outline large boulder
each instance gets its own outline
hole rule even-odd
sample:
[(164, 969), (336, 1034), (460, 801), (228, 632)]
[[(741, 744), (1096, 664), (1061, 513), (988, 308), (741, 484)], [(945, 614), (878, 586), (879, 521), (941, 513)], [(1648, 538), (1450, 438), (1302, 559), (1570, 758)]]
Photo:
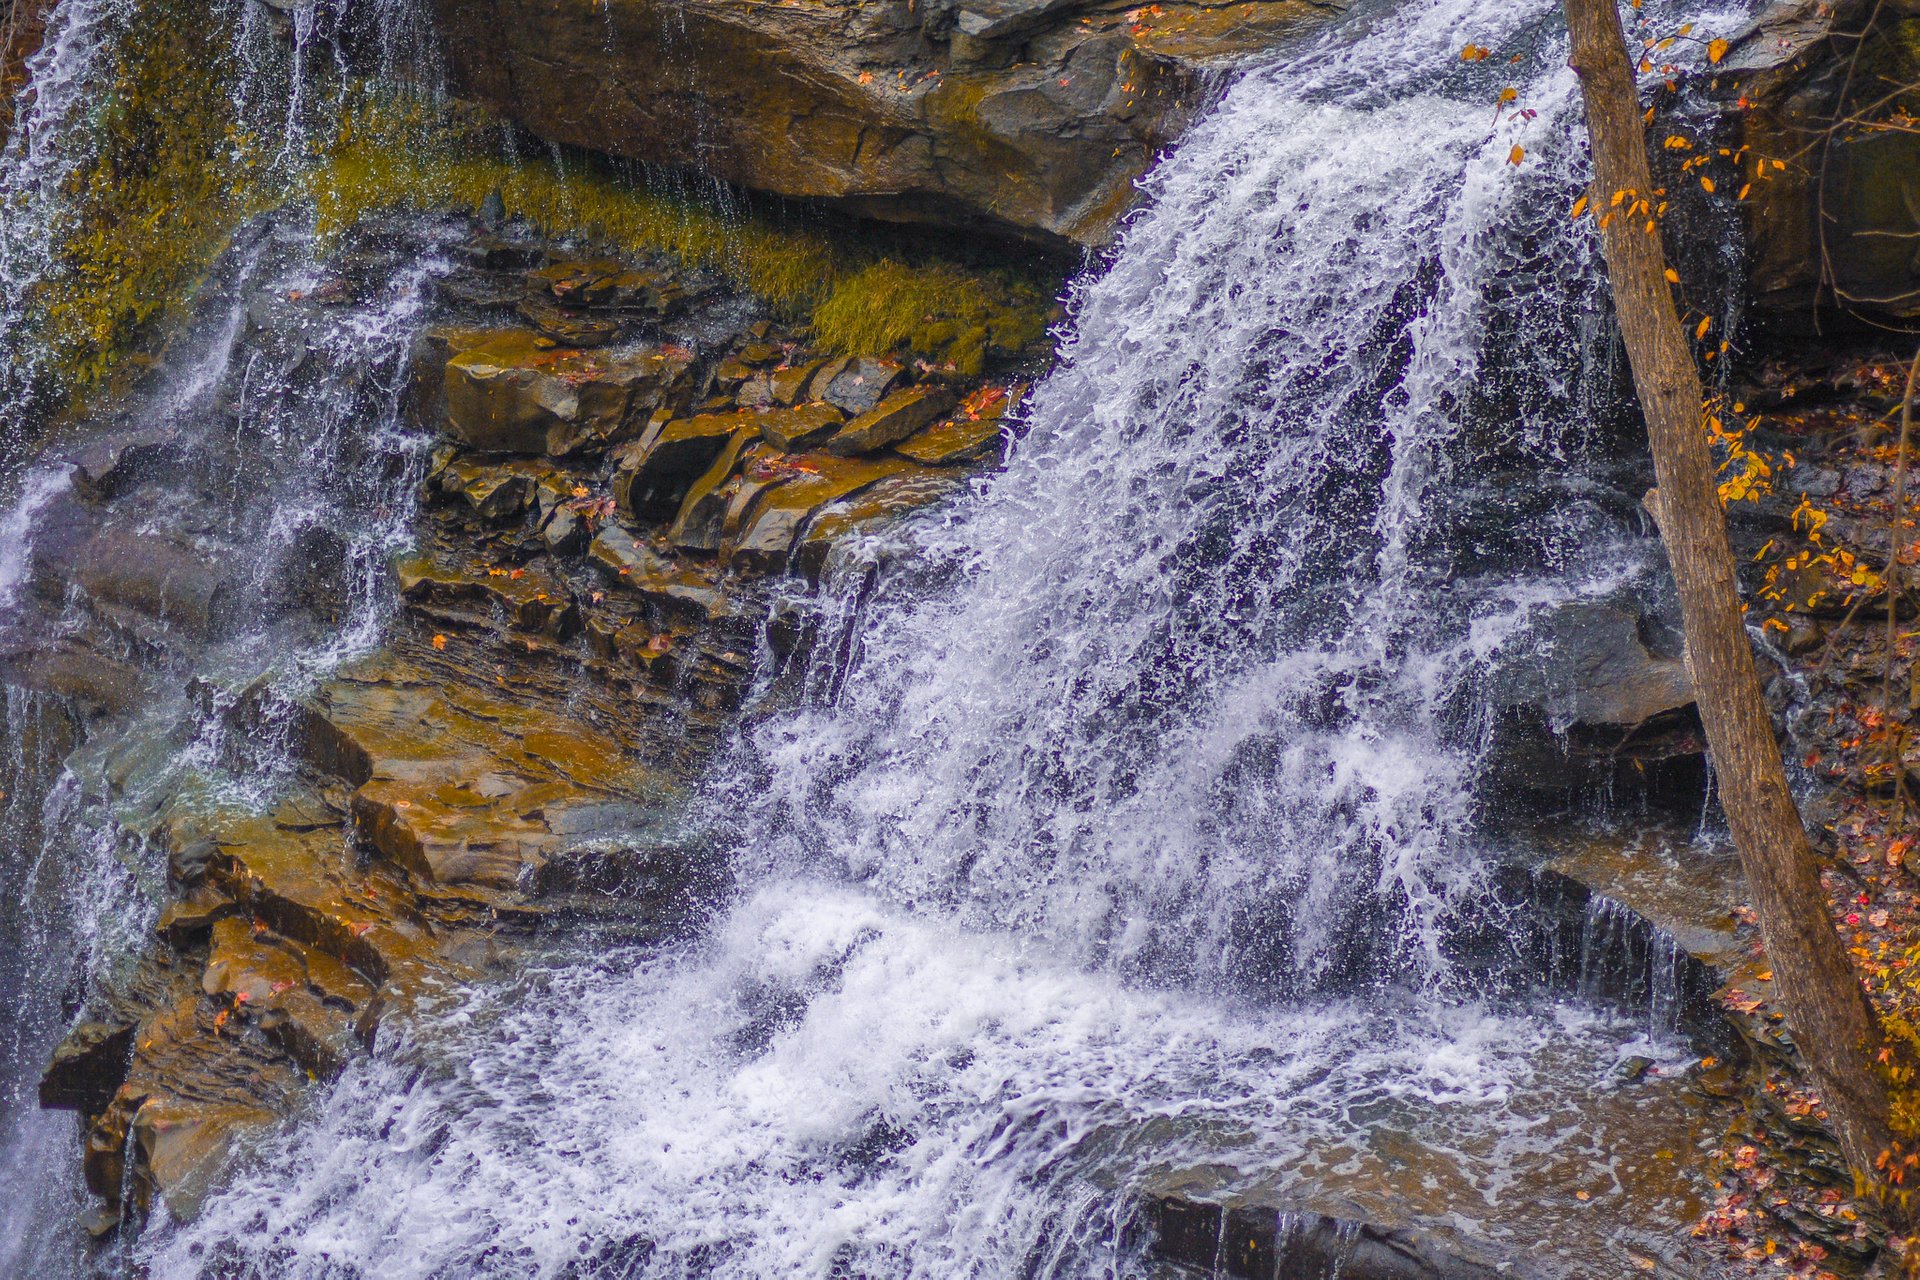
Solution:
[(1696, 762), (1704, 749), (1685, 660), (1658, 634), (1659, 648), (1648, 645), (1648, 633), (1662, 631), (1629, 604), (1597, 599), (1569, 601), (1535, 618), (1526, 637), (1510, 646), (1495, 667), (1488, 690), (1501, 718), (1496, 765), (1504, 781), (1528, 791), (1556, 791), (1579, 786), (1622, 765), (1637, 771)]
[(1259, 0), (1225, 7), (1175, 0), (1133, 9), (1081, 0), (783, 0), (615, 0), (593, 5), (551, 0), (434, 0), (456, 84), (548, 140), (641, 160), (698, 169), (736, 183), (786, 196), (824, 198), (868, 216), (998, 230), (1045, 242), (1102, 243), (1131, 198), (1133, 182), (1206, 100), (1209, 66), (1321, 23), (1345, 6), (1337, 0)]
[(448, 356), (444, 368), (445, 433), (461, 444), (488, 451), (561, 455), (597, 450), (637, 433), (651, 411), (683, 392), (692, 362), (691, 352), (671, 345), (635, 343), (592, 351), (560, 347), (524, 330), (503, 330)]
[[(1749, 292), (1763, 314), (1801, 316), (1816, 306), (1906, 318), (1920, 313), (1920, 138), (1897, 112), (1920, 110), (1920, 94), (1888, 94), (1887, 86), (1920, 83), (1920, 1), (1898, 0), (1874, 6), (1855, 0), (1775, 0), (1742, 31), (1731, 33), (1731, 50), (1709, 77), (1708, 95), (1729, 125), (1719, 143), (1738, 152), (1739, 172), (1703, 170), (1719, 174), (1721, 200), (1747, 193), (1737, 203), (1744, 224)], [(1835, 117), (1848, 118), (1847, 126), (1832, 128)]]

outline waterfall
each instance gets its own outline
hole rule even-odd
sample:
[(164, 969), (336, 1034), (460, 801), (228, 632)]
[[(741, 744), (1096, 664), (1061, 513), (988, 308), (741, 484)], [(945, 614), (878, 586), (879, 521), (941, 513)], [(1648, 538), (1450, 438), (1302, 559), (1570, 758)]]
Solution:
[[(410, 538), (426, 440), (400, 423), (411, 351), (435, 277), (447, 267), (436, 236), (465, 225), (421, 223), (398, 246), (355, 250), (378, 283), (361, 301), (302, 310), (295, 301), (325, 283), (309, 226), (298, 210), (255, 222), (209, 282), (159, 376), (138, 397), (120, 430), (172, 458), (165, 490), (130, 523), (81, 514), (67, 463), (51, 461), (27, 471), (0, 526), (0, 655), (69, 655), (79, 663), (119, 661), (112, 629), (91, 621), (85, 592), (50, 598), (39, 580), (62, 582), (61, 561), (83, 547), (36, 545), (42, 517), (59, 507), (64, 524), (198, 566), (219, 583), (213, 597), (231, 605), (206, 633), (155, 625), (158, 675), (117, 726), (87, 721), (62, 697), (7, 683), (7, 722), (0, 750), (0, 953), (0, 1184), (8, 1192), (0, 1239), (0, 1275), (89, 1275), (78, 1227), (88, 1203), (79, 1182), (76, 1126), (70, 1113), (38, 1111), (36, 1087), (54, 1046), (76, 1018), (93, 1015), (121, 975), (148, 946), (164, 884), (165, 850), (149, 837), (180, 804), (268, 802), (287, 763), (270, 735), (233, 734), (221, 710), (258, 681), (290, 697), (376, 642), (392, 602), (386, 590), (389, 559)], [(196, 698), (177, 666), (188, 661), (202, 682)], [(326, 595), (320, 602), (290, 593), (291, 585)]]
[[(1592, 263), (1564, 214), (1580, 181), (1577, 118), (1554, 6), (1535, 0), (1367, 6), (1322, 42), (1240, 78), (1159, 170), (1110, 264), (1075, 285), (1060, 367), (1036, 390), (1006, 471), (920, 523), (860, 607), (818, 602), (860, 632), (803, 705), (753, 729), (707, 800), (736, 838), (741, 891), (704, 936), (649, 952), (555, 953), (513, 981), (447, 993), (345, 1074), (190, 1224), (157, 1223), (137, 1251), (153, 1277), (1062, 1276), (1151, 1274), (1134, 1223), (1140, 1196), (1181, 1186), (1340, 1205), (1499, 1237), (1564, 1275), (1617, 1276), (1573, 1200), (1619, 1190), (1629, 1143), (1692, 1141), (1683, 1100), (1607, 1089), (1642, 1030), (1582, 1004), (1513, 1008), (1451, 972), (1443, 940), (1486, 883), (1476, 779), (1489, 743), (1482, 675), (1536, 607), (1614, 584), (1638, 570), (1641, 548), (1592, 496), (1583, 470), (1607, 445), (1594, 420)], [(1687, 1214), (1678, 1175), (1638, 1181), (1634, 1211), (1675, 1225)]]
[[(1585, 252), (1565, 227), (1568, 83), (1534, 4), (1388, 15), (1333, 48), (1248, 76), (1149, 183), (1153, 209), (1131, 228), (1112, 270), (1079, 288), (1062, 366), (1033, 397), (1030, 434), (988, 495), (957, 514), (932, 551), (961, 585), (922, 596), (906, 581), (862, 635), (863, 662), (835, 701), (772, 728), (762, 741), (776, 803), (748, 825), (790, 832), (768, 864), (819, 859), (914, 903), (954, 905), (971, 924), (1036, 932), (1080, 958), (1290, 987), (1393, 959), (1437, 971), (1443, 917), (1472, 887), (1474, 733), (1457, 723), (1481, 662), (1525, 616), (1512, 602), (1526, 588), (1451, 538), (1460, 523), (1514, 519), (1509, 552), (1552, 565), (1603, 525), (1574, 495), (1544, 515), (1489, 488), (1482, 467), (1492, 451), (1516, 450), (1551, 487), (1559, 452), (1582, 427), (1576, 329)], [(1540, 118), (1490, 127), (1492, 94), (1516, 69), (1456, 70), (1462, 30), (1523, 62)], [(1538, 159), (1522, 174), (1503, 163), (1516, 141)], [(1507, 348), (1491, 370), (1482, 360), (1496, 332)]]

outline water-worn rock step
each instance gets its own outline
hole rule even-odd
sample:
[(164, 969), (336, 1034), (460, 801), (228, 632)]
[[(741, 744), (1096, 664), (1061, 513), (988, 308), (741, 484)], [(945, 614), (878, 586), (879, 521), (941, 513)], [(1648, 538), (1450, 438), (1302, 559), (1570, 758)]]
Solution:
[(627, 938), (655, 938), (678, 925), (692, 901), (718, 887), (720, 871), (671, 827), (672, 784), (617, 742), (546, 698), (485, 688), (382, 652), (345, 667), (297, 705), (276, 705), (264, 689), (247, 690), (226, 709), (235, 726), (282, 734), (313, 771), (265, 814), (223, 809), (180, 813), (168, 826), (169, 866), (182, 891), (158, 923), (174, 980), (160, 993), (129, 1003), (117, 1022), (84, 1026), (48, 1071), (43, 1091), (49, 1104), (77, 1108), (89, 1117), (89, 1182), (115, 1212), (146, 1213), (160, 1196), (175, 1215), (188, 1216), (246, 1137), (290, 1113), (306, 1083), (332, 1074), (432, 983), (463, 982), (514, 962), (524, 938), (566, 920), (603, 916)]
[(592, 350), (555, 346), (551, 340), (529, 331), (509, 329), (490, 334), (477, 344), (450, 352), (444, 368), (445, 425), (450, 436), (476, 449), (565, 455), (607, 446), (642, 428), (649, 413), (683, 394), (693, 359), (691, 351), (673, 344), (646, 341)]
[[(80, 452), (82, 475), (41, 541), (34, 599), (82, 602), (91, 624), (32, 659), (42, 671), (54, 653), (79, 677), (133, 652), (193, 715), (222, 769), (272, 792), (226, 803), (172, 794), (138, 835), (166, 849), (168, 892), (149, 955), (73, 1032), (45, 1072), (43, 1098), (86, 1118), (88, 1182), (104, 1204), (96, 1227), (165, 1206), (188, 1217), (237, 1150), (294, 1111), (305, 1089), (378, 1041), (422, 993), (513, 968), (554, 932), (658, 943), (724, 887), (728, 871), (680, 814), (680, 782), (705, 756), (753, 677), (756, 646), (782, 654), (805, 642), (806, 620), (772, 612), (767, 579), (822, 562), (833, 543), (953, 492), (999, 440), (1000, 389), (886, 356), (830, 357), (736, 311), (717, 329), (696, 291), (636, 264), (561, 261), (507, 245), (475, 250), (484, 267), (440, 282), (455, 315), (420, 338), (405, 411), (440, 440), (425, 468), (412, 549), (392, 562), (393, 611), (379, 649), (297, 689), (257, 676), (177, 675), (240, 614), (297, 608), (321, 615), (328, 565), (346, 554), (315, 543), (279, 599), (230, 578), (223, 546), (144, 533), (159, 482), (196, 461), (166, 440), (103, 438)], [(847, 456), (822, 446), (861, 423)], [(182, 526), (211, 527), (187, 504)]]
[(674, 797), (670, 785), (592, 726), (572, 720), (552, 707), (525, 705), (472, 686), (455, 686), (384, 655), (349, 668), (325, 684), (309, 703), (304, 746), (314, 764), (333, 769), (356, 786), (351, 809), (357, 834), (377, 852), (414, 875), (446, 885), (474, 884), (504, 891), (515, 891), (552, 855), (570, 843), (638, 827)]
[(1199, 1275), (1243, 1277), (1247, 1280), (1522, 1280), (1543, 1275), (1539, 1270), (1477, 1242), (1443, 1239), (1435, 1233), (1259, 1204), (1222, 1205), (1168, 1194), (1149, 1197), (1143, 1215), (1154, 1255)]

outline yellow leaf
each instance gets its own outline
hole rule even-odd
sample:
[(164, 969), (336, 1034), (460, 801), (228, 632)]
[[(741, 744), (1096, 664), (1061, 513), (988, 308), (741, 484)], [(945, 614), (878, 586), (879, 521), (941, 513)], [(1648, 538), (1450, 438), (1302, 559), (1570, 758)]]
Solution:
[(447, 637), (443, 634), (437, 634), (432, 637), (432, 646), (437, 650), (445, 650), (447, 643)]
[(1747, 198), (1752, 188), (1752, 184), (1749, 183), (1742, 186), (1738, 194), (1737, 199), (1743, 201)]
[(1702, 319), (1696, 330), (1696, 339), (1704, 339), (1711, 327), (1712, 321), (1710, 317)]
[(1680, 279), (1678, 272), (1671, 268), (1665, 270), (1665, 277), (1669, 283), (1678, 284)]
[(1518, 93), (1517, 88), (1511, 87), (1502, 88), (1497, 100), (1502, 104), (1506, 104), (1511, 103), (1517, 99)]
[(1573, 219), (1578, 219), (1586, 209), (1588, 202), (1588, 197), (1585, 194), (1576, 200), (1570, 212), (1569, 217)]
[(1486, 59), (1489, 55), (1489, 50), (1470, 43), (1462, 49), (1461, 57), (1463, 61), (1474, 62)]
[(1508, 163), (1516, 166), (1522, 163), (1525, 155), (1524, 147), (1516, 144), (1512, 149), (1508, 159)]
[(1729, 49), (1729, 42), (1722, 38), (1715, 38), (1708, 43), (1708, 59), (1710, 63), (1716, 64), (1723, 59)]
[(1715, 186), (1711, 178), (1703, 176), (1700, 180), (1701, 186), (1709, 195), (1715, 191)]

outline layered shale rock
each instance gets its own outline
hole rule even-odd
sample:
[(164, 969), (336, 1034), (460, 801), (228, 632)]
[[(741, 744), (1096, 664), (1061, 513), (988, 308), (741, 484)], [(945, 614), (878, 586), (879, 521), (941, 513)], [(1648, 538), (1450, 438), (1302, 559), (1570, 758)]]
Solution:
[[(756, 653), (791, 653), (811, 642), (806, 611), (772, 612), (772, 580), (822, 573), (838, 543), (952, 493), (974, 464), (992, 460), (1017, 389), (879, 355), (829, 359), (705, 278), (649, 264), (566, 259), (531, 239), (480, 238), (452, 251), (465, 262), (436, 283), (437, 310), (397, 381), (415, 437), (433, 441), (406, 549), (374, 593), (393, 604), (380, 644), (309, 682), (199, 677), (233, 641), (276, 625), (319, 636), (340, 610), (342, 546), (300, 535), (262, 565), (223, 508), (245, 490), (247, 433), (128, 422), (83, 434), (54, 451), (70, 482), (43, 510), (28, 581), (38, 618), (0, 645), (9, 676), (77, 698), (98, 737), (138, 739), (141, 708), (178, 705), (183, 725), (234, 779), (266, 779), (241, 799), (180, 785), (153, 798), (151, 822), (130, 836), (164, 857), (167, 897), (144, 960), (101, 992), (46, 1068), (41, 1101), (86, 1117), (86, 1180), (105, 1205), (96, 1227), (165, 1207), (190, 1217), (244, 1142), (290, 1115), (309, 1083), (333, 1076), (427, 992), (509, 971), (561, 934), (647, 945), (682, 929), (727, 889), (725, 858), (685, 814), (686, 786), (747, 697)], [(269, 292), (247, 299), (248, 342), (302, 377), (320, 377), (325, 308), (354, 305), (348, 287)], [(415, 233), (386, 225), (368, 262), (334, 264), (378, 280)], [(377, 474), (394, 456), (358, 459)]]
[(1051, 242), (1101, 243), (1131, 199), (1133, 181), (1188, 122), (1209, 94), (1208, 68), (1322, 23), (1346, 7), (1337, 0), (1265, 0), (1220, 5), (1177, 0), (1140, 6), (1068, 0), (940, 0), (863, 5), (837, 0), (737, 3), (619, 0), (598, 8), (538, 0), (437, 0), (436, 10), (457, 85), (549, 140), (652, 162), (695, 168), (742, 185), (787, 196), (823, 198), (866, 216), (993, 230)]
[(1907, 2), (1776, 0), (1733, 37), (1726, 59), (1698, 79), (1717, 118), (1712, 140), (1732, 167), (1714, 169), (1722, 201), (1744, 192), (1738, 204), (1747, 250), (1748, 289), (1755, 305), (1772, 318), (1802, 324), (1813, 308), (1906, 318), (1920, 313), (1920, 262), (1912, 250), (1920, 228), (1920, 141), (1910, 124), (1920, 77), (1920, 8)]

